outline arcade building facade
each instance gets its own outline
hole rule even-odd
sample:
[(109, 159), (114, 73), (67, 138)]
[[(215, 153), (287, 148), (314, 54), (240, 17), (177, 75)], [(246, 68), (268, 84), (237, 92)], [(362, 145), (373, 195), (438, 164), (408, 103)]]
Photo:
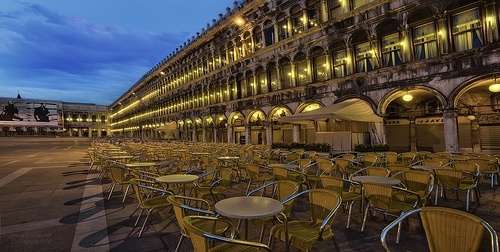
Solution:
[[(167, 138), (169, 131), (163, 126), (174, 124), (179, 140), (202, 142), (219, 142), (265, 144), (280, 142), (326, 142), (321, 133), (342, 132), (349, 143), (340, 149), (347, 150), (357, 143), (387, 143), (393, 151), (435, 151), (500, 153), (500, 81), (499, 2), (495, 0), (470, 1), (412, 0), (248, 0), (235, 3), (146, 73), (125, 93), (109, 107), (110, 135), (121, 137)], [(297, 123), (283, 122), (280, 118), (354, 101), (362, 101), (373, 114), (381, 118), (381, 126), (369, 121), (328, 119)]]

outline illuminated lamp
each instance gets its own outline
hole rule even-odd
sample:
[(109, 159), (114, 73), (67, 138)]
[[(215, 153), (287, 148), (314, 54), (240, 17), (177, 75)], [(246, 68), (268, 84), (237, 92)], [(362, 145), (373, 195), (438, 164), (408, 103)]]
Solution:
[(403, 95), (402, 99), (407, 102), (411, 101), (413, 98), (413, 96), (407, 92), (405, 95)]
[(488, 88), (490, 92), (492, 92), (497, 93), (495, 92), (500, 92), (500, 83), (497, 83), (496, 80), (496, 75), (494, 78), (493, 84), (491, 84)]

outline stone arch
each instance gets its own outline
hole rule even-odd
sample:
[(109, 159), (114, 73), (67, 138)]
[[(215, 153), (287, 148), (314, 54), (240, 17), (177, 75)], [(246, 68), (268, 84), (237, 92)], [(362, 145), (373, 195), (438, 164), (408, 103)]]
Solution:
[[(413, 86), (411, 87), (397, 88), (392, 90), (384, 95), (381, 99), (377, 107), (377, 114), (385, 116), (387, 115), (387, 109), (391, 102), (395, 102), (406, 108), (414, 110), (421, 105), (421, 103), (433, 98), (437, 100), (440, 104), (440, 108), (435, 109), (442, 109), (448, 107), (448, 102), (445, 96), (437, 90), (433, 88), (425, 86)], [(403, 100), (403, 96), (407, 94), (412, 96), (411, 103), (407, 103)]]

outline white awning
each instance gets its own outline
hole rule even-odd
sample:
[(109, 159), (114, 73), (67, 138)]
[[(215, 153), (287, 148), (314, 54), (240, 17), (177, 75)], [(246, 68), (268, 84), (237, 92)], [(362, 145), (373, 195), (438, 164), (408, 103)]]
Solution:
[(171, 123), (166, 123), (166, 124), (155, 129), (157, 131), (161, 131), (165, 132), (166, 138), (169, 139), (178, 139), (179, 137), (179, 130), (178, 130), (175, 122), (169, 122)]
[(318, 121), (332, 119), (339, 121), (345, 120), (348, 121), (371, 122), (383, 122), (383, 118), (375, 114), (370, 106), (367, 102), (360, 99), (350, 99), (345, 101), (320, 108), (315, 110), (309, 111), (294, 115), (286, 116), (278, 118), (278, 121), (287, 123), (300, 124), (307, 124), (312, 121)]

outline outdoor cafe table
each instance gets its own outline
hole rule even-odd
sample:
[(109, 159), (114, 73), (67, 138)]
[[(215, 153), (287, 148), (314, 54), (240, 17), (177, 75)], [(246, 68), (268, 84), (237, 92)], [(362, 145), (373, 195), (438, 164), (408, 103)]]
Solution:
[(153, 162), (137, 162), (133, 163), (129, 163), (124, 165), (128, 168), (134, 169), (139, 168), (145, 168), (149, 171), (151, 167), (156, 166), (158, 166), (158, 164)]
[(425, 171), (434, 171), (434, 169), (440, 168), (449, 169), (447, 168), (452, 169), (449, 167), (436, 166), (424, 165), (414, 165), (410, 167), (413, 169)]
[(109, 156), (108, 158), (112, 160), (124, 162), (128, 160), (133, 158), (133, 156), (129, 155), (120, 155), (118, 156)]
[(282, 202), (272, 198), (256, 196), (240, 196), (238, 197), (234, 197), (221, 200), (216, 203), (214, 208), (216, 213), (226, 217), (239, 219), (243, 219), (245, 223), (245, 241), (248, 237), (248, 219), (259, 219), (277, 215), (282, 211), (283, 207)]
[(268, 166), (272, 168), (275, 167), (285, 168), (291, 170), (295, 170), (299, 168), (299, 165), (293, 164), (269, 164)]
[(188, 183), (192, 182), (198, 179), (198, 175), (188, 174), (170, 174), (168, 175), (167, 175), (156, 177), (156, 181), (160, 183), (173, 184), (182, 184), (183, 193), (185, 196), (185, 184)]

